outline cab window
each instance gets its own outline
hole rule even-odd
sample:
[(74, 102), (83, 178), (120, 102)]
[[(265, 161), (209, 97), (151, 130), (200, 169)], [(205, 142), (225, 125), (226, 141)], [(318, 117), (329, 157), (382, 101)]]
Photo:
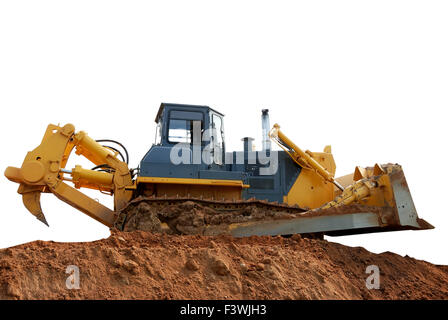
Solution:
[(168, 141), (172, 143), (186, 143), (190, 144), (192, 141), (193, 129), (193, 125), (192, 120), (187, 120), (171, 119), (169, 122)]
[(224, 139), (223, 134), (224, 134), (222, 118), (219, 116), (215, 114), (213, 114), (212, 118), (214, 133), (214, 162), (217, 164), (222, 164), (223, 162)]
[(168, 142), (173, 143), (184, 143), (191, 144), (193, 139), (194, 124), (200, 123), (200, 129), (198, 133), (200, 139), (201, 134), (203, 127), (203, 114), (198, 112), (181, 111), (177, 110), (171, 110), (170, 114), (168, 126)]

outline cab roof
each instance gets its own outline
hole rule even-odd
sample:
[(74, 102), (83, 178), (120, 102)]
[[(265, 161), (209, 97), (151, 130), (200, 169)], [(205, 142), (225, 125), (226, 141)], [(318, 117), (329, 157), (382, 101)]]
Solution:
[(222, 116), (224, 116), (225, 115), (208, 106), (202, 105), (191, 105), (185, 104), (165, 103), (161, 103), (154, 122), (158, 123), (165, 107), (175, 107), (176, 109), (180, 109), (184, 108), (190, 110), (195, 108), (210, 111), (210, 110)]

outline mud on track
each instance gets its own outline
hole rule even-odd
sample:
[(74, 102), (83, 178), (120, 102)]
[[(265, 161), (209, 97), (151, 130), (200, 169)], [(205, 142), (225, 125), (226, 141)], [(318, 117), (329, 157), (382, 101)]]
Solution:
[[(269, 208), (264, 208), (262, 204), (249, 204), (233, 209), (227, 209), (224, 205), (222, 210), (194, 201), (189, 201), (172, 204), (162, 202), (161, 204), (148, 201), (138, 201), (123, 210), (126, 214), (126, 222), (123, 229), (125, 231), (134, 231), (138, 230), (171, 234), (196, 235), (216, 235), (228, 233), (228, 226), (233, 223), (238, 223), (252, 221), (266, 221), (280, 219), (288, 219), (296, 217), (297, 213), (289, 213), (285, 211), (274, 211)], [(303, 210), (296, 210), (301, 213)]]

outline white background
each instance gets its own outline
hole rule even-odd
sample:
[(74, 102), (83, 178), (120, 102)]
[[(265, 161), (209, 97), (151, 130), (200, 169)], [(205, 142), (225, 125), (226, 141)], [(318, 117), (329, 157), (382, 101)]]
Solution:
[[(0, 45), (1, 171), (9, 165), (20, 166), (27, 152), (39, 144), (48, 123), (72, 123), (80, 130), (85, 130), (94, 138), (111, 138), (125, 143), (131, 155), (131, 166), (135, 168), (154, 140), (154, 118), (161, 102), (210, 105), (225, 114), (227, 150), (242, 150), (242, 136), (253, 136), (260, 147), (261, 108), (271, 109), (271, 124), (277, 121), (288, 136), (305, 149), (321, 151), (326, 144), (331, 144), (338, 167), (337, 176), (352, 172), (356, 165), (393, 162), (402, 164), (420, 216), (436, 226), (436, 230), (398, 232), (328, 239), (353, 246), (362, 246), (374, 252), (390, 251), (440, 264), (448, 264), (447, 239), (448, 230), (447, 189), (447, 139), (446, 110), (448, 103), (448, 10), (446, 1), (164, 1), (156, 2), (142, 1), (2, 1), (0, 5)], [(108, 229), (50, 195), (42, 195), (42, 206), (51, 228), (44, 226), (26, 211), (16, 190), (17, 186), (0, 175), (0, 248), (38, 239), (60, 241), (87, 241), (108, 237)], [(111, 200), (89, 193), (109, 204)], [(80, 161), (74, 157), (71, 165)]]

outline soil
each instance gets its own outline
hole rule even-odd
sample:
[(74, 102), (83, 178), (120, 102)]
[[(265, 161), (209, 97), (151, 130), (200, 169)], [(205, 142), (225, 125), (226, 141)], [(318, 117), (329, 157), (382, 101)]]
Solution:
[[(139, 231), (125, 232), (112, 231), (110, 238), (86, 243), (61, 243), (37, 241), (10, 248), (0, 250), (0, 299), (448, 299), (448, 266), (441, 266), (388, 252), (380, 254), (373, 254), (362, 248), (345, 246), (323, 240), (303, 238), (297, 235), (290, 237), (263, 237), (233, 238), (229, 236), (177, 235)], [(372, 265), (379, 267), (379, 289), (368, 289), (366, 285), (366, 268)], [(79, 267), (79, 289), (67, 289), (67, 266)]]

